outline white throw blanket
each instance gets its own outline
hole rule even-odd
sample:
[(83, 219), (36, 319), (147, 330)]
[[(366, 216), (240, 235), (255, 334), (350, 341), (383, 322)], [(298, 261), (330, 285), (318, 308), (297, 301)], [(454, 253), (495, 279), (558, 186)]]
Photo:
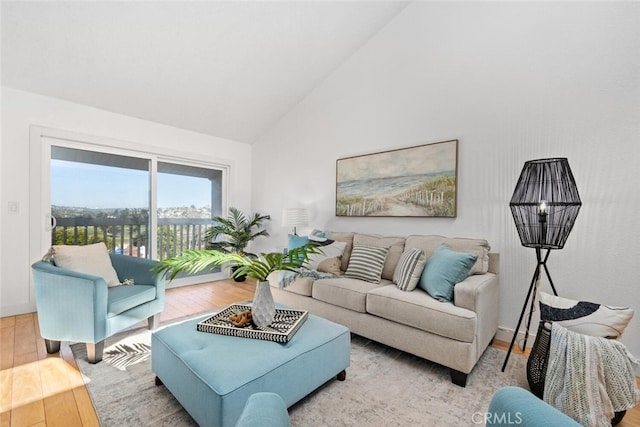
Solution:
[(287, 286), (295, 280), (298, 276), (305, 277), (310, 277), (316, 279), (334, 278), (339, 277), (334, 274), (330, 273), (326, 273), (315, 270), (303, 268), (298, 268), (295, 272), (291, 271), (281, 270), (279, 272), (279, 287), (283, 288)]
[(570, 331), (554, 322), (551, 329), (551, 340), (547, 371), (545, 378), (544, 401), (550, 404), (573, 418), (586, 427), (610, 425), (615, 412), (626, 410), (634, 407), (640, 400), (640, 392), (637, 387), (632, 364), (638, 362), (619, 341), (585, 335)]

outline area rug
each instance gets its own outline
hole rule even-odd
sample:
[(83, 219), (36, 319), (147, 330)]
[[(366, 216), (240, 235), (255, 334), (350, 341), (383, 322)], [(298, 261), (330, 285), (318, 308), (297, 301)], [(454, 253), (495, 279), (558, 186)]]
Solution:
[[(351, 366), (347, 369), (346, 381), (331, 380), (289, 409), (292, 425), (296, 427), (317, 426), (465, 426), (484, 425), (483, 416), (495, 391), (504, 385), (518, 385), (528, 389), (526, 378), (526, 357), (512, 354), (505, 372), (500, 371), (506, 353), (491, 347), (487, 349), (468, 378), (467, 387), (463, 388), (451, 383), (448, 368), (352, 334)], [(106, 341), (104, 362), (93, 365), (86, 362), (86, 350), (84, 344), (73, 344), (71, 347), (86, 384), (102, 426), (193, 426), (197, 425), (164, 386), (155, 386), (148, 349), (151, 333), (143, 328), (114, 336)]]

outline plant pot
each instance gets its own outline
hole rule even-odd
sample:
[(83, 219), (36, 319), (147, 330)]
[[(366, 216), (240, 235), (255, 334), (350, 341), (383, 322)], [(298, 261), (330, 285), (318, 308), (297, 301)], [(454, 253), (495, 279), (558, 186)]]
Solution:
[(252, 321), (257, 327), (262, 328), (269, 326), (273, 322), (276, 310), (274, 301), (271, 293), (270, 286), (268, 281), (261, 281), (257, 283), (252, 305)]
[[(236, 282), (244, 282), (246, 279), (246, 275), (240, 275), (242, 276), (233, 277), (233, 280)], [(232, 266), (231, 269), (232, 273), (236, 271), (241, 266)]]

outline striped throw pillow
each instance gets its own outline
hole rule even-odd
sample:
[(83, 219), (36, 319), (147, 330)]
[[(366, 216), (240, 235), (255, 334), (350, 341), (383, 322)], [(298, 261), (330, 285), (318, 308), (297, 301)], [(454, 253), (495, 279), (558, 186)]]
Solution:
[(379, 283), (384, 265), (389, 249), (382, 247), (355, 245), (353, 248), (345, 276), (351, 278), (358, 279), (374, 283)]
[(393, 281), (400, 290), (405, 291), (413, 291), (416, 287), (420, 278), (426, 262), (426, 256), (423, 250), (417, 248), (413, 248), (404, 252), (400, 258), (393, 275)]

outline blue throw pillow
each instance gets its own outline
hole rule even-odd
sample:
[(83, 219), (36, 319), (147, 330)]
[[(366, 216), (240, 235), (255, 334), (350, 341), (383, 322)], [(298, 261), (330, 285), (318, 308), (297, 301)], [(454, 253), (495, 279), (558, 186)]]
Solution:
[(452, 302), (454, 293), (454, 286), (465, 279), (476, 261), (477, 256), (473, 254), (457, 252), (452, 250), (443, 243), (428, 260), (420, 279), (418, 286), (427, 292), (434, 298), (438, 300)]

